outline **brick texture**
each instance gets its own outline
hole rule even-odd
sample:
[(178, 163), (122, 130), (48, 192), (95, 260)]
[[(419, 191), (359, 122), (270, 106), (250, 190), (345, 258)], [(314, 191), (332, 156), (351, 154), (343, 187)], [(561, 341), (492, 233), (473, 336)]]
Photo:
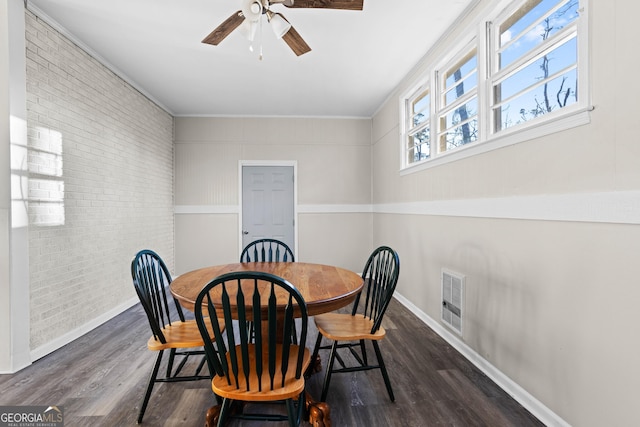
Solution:
[(27, 92), (29, 159), (29, 225), (31, 350), (39, 348), (135, 297), (129, 270), (131, 260), (137, 249), (148, 248), (156, 250), (172, 269), (174, 252), (173, 191), (173, 117), (68, 39), (27, 10), (26, 23)]

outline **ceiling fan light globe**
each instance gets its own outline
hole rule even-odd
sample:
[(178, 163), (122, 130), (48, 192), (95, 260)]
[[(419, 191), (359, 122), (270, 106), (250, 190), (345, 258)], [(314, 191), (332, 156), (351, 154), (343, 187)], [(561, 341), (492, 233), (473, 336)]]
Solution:
[(270, 23), (273, 31), (278, 39), (282, 38), (291, 28), (291, 24), (282, 17), (279, 13), (275, 13), (270, 19)]
[(245, 19), (242, 23), (238, 28), (238, 31), (248, 40), (252, 42), (254, 41), (257, 28), (256, 22)]

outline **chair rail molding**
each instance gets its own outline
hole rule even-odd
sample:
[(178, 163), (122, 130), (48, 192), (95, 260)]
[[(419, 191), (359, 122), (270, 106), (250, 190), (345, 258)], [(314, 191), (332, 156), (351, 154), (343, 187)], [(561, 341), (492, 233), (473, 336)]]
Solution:
[(577, 193), (569, 194), (551, 194), (518, 196), (498, 198), (486, 198), (451, 200), (439, 200), (415, 202), (378, 204), (373, 205), (373, 213), (390, 214), (401, 214), (513, 219), (582, 222), (616, 223), (627, 224), (640, 224), (640, 191), (615, 191), (611, 192)]
[[(611, 192), (592, 192), (565, 194), (550, 194), (518, 196), (495, 198), (484, 198), (449, 200), (440, 200), (371, 204), (302, 204), (297, 206), (297, 214), (347, 213), (408, 214), (412, 215), (445, 216), (531, 220), (633, 224), (640, 224), (640, 191), (613, 191)], [(240, 205), (175, 205), (174, 210), (175, 214), (240, 214)]]

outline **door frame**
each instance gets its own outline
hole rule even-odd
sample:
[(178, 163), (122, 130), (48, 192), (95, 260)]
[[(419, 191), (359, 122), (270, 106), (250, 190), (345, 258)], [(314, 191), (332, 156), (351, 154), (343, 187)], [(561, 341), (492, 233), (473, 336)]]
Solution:
[(297, 260), (299, 258), (297, 249), (298, 245), (298, 211), (297, 164), (297, 160), (239, 160), (238, 175), (239, 190), (238, 193), (239, 218), (238, 227), (238, 248), (239, 246), (238, 257), (243, 248), (242, 238), (243, 222), (243, 166), (272, 166), (293, 167), (293, 173), (294, 185), (293, 189), (294, 225), (294, 247), (292, 249)]

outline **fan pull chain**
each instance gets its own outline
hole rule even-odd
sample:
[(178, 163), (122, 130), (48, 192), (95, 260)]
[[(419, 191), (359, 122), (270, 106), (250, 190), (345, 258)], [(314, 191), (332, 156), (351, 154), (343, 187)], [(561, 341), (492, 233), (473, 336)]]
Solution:
[(259, 34), (260, 40), (260, 45), (259, 60), (262, 61), (263, 57), (263, 21), (262, 16), (259, 22), (260, 30), (260, 36)]

